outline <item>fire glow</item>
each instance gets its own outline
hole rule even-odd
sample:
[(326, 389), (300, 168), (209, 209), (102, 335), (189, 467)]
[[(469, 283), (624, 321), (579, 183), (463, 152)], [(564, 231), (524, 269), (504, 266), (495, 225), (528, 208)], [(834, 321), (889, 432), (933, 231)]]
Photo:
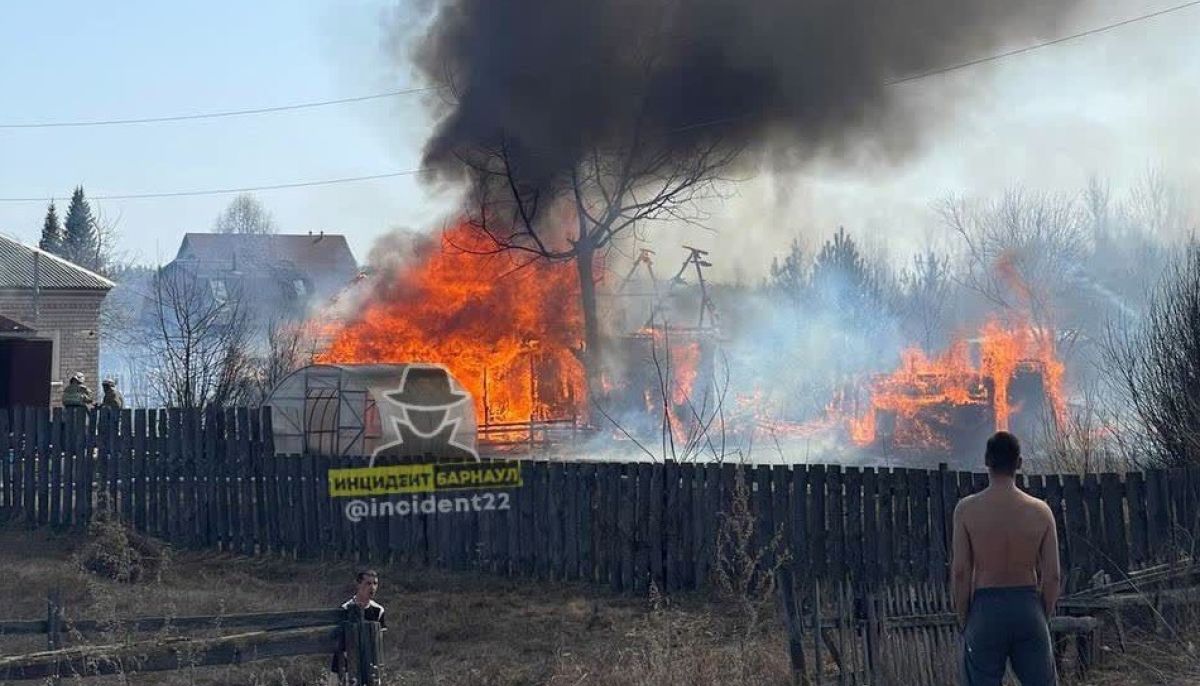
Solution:
[(530, 262), (529, 256), (516, 252), (486, 254), (490, 245), (466, 224), (448, 228), (441, 243), (432, 238), (415, 261), (382, 276), (372, 295), (350, 321), (329, 326), (330, 343), (317, 361), (327, 363), (388, 363), (427, 362), (444, 364), (476, 399), (477, 420), (483, 425), (577, 416), (582, 412), (586, 396), (583, 369), (573, 351), (579, 349), (582, 325), (575, 272), (569, 263)]
[(1064, 366), (1055, 354), (1053, 334), (1022, 323), (1007, 328), (994, 319), (985, 324), (974, 342), (978, 347), (978, 363), (972, 361), (970, 342), (958, 339), (941, 355), (933, 358), (914, 346), (902, 352), (900, 365), (895, 371), (875, 378), (868, 384), (866, 408), (858, 411), (843, 399), (831, 405), (831, 413), (842, 415), (850, 439), (858, 446), (874, 445), (881, 437), (880, 418), (891, 417), (890, 446), (905, 449), (947, 450), (952, 447), (947, 431), (960, 426), (971, 412), (992, 431), (1009, 429), (1015, 414), (1027, 409), (1012, 394), (1014, 379), (1027, 378), (1040, 382), (1040, 395), (1054, 419), (1061, 422), (1066, 411), (1063, 388)]

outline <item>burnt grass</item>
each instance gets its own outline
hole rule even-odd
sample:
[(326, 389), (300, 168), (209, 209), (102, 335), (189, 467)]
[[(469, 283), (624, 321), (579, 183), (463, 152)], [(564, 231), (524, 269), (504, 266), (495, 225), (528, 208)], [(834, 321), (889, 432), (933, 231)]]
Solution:
[[(378, 599), (387, 609), (384, 684), (572, 685), (711, 684), (791, 684), (783, 628), (770, 606), (751, 621), (742, 616), (744, 610), (691, 595), (668, 599), (618, 597), (583, 584), (516, 581), (477, 574), (377, 565), (382, 579)], [(247, 558), (213, 553), (175, 552), (161, 574), (138, 582), (109, 578), (87, 571), (80, 552), (88, 549), (89, 537), (76, 533), (57, 533), (11, 524), (0, 526), (0, 619), (44, 619), (47, 591), (58, 588), (68, 617), (113, 621), (113, 631), (93, 643), (110, 643), (154, 637), (124, 635), (119, 619), (137, 616), (215, 615), (335, 607), (351, 595), (354, 563)], [(263, 661), (235, 667), (211, 667), (83, 679), (65, 678), (63, 684), (214, 684), (325, 684), (328, 655)], [(1196, 659), (1149, 632), (1132, 642), (1128, 654), (1107, 655), (1105, 665), (1079, 684), (1200, 684)], [(0, 655), (46, 650), (45, 636), (0, 636)]]

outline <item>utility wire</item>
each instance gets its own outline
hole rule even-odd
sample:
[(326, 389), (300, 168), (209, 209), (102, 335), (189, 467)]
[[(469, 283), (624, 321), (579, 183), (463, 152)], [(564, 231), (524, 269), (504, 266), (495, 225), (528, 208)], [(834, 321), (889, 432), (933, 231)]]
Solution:
[(419, 87), (338, 99), (297, 103), (270, 107), (201, 113), (195, 113), (155, 117), (97, 120), (13, 123), (0, 123), (0, 129), (30, 129), (113, 126), (225, 118), (301, 110), (368, 101), (439, 90), (441, 87)]
[[(296, 103), (270, 107), (152, 117), (116, 119), (68, 121), (0, 123), (0, 129), (26, 129), (111, 126), (174, 122), (235, 117), (283, 112), (347, 104), (389, 98), (405, 95), (442, 90), (440, 86), (429, 86), (390, 91), (346, 98)], [(1048, 41), (988, 56), (895, 79), (884, 83), (890, 86), (917, 80), (1006, 58), (1109, 31), (1128, 25), (1180, 11), (1200, 4), (1200, 0), (1193, 0), (1175, 6), (1112, 23)]]
[(1192, 0), (1178, 5), (1116, 22), (1047, 41), (972, 60), (903, 77), (886, 82), (885, 85), (892, 86), (958, 70), (1030, 52), (1051, 46), (1106, 32), (1132, 24), (1162, 16), (1200, 5), (1200, 0)]
[[(257, 186), (164, 192), (127, 194), (115, 194), (88, 196), (89, 200), (116, 200), (162, 198), (215, 195), (330, 185), (358, 182), (419, 174), (424, 169), (413, 169), (394, 172), (361, 176)], [(19, 198), (7, 197), (0, 198), (0, 202), (9, 203), (32, 202), (44, 202), (48, 198)]]
[[(384, 98), (439, 89), (435, 87), (426, 87), (334, 100), (295, 104), (270, 108), (152, 118), (101, 121), (16, 124), (0, 124), (0, 128), (37, 128), (79, 126), (95, 126), (174, 121), (238, 116), (317, 107)], [(1048, 41), (888, 81), (883, 85), (894, 86), (1022, 54), (1112, 30), (1200, 5), (1200, 0), (1192, 0), (1182, 4), (1097, 27)], [(95, 200), (117, 200), (201, 196), (331, 185), (414, 175), (428, 170), (411, 169), (395, 172), (363, 176), (247, 187), (149, 193), (119, 194), (92, 196)], [(734, 116), (679, 127), (671, 132), (690, 130), (717, 125), (745, 118)], [(43, 202), (46, 198), (27, 198), (0, 197), (0, 203)]]

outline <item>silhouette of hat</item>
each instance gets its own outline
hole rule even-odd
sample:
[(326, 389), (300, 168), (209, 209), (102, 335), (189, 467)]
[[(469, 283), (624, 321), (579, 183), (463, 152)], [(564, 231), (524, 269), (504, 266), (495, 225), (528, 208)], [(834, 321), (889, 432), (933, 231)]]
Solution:
[(405, 373), (401, 390), (385, 394), (388, 399), (403, 405), (419, 407), (436, 407), (456, 404), (468, 398), (469, 394), (453, 390), (451, 386), (449, 374), (442, 367), (409, 367)]

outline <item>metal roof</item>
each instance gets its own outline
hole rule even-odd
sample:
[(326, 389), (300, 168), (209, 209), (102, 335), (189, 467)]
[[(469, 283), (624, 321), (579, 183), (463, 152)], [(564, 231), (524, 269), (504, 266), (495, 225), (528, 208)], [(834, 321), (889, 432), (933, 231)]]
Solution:
[(62, 258), (37, 248), (25, 245), (10, 238), (0, 235), (0, 289), (33, 289), (36, 271), (38, 288), (44, 289), (107, 291), (115, 285), (112, 281)]

